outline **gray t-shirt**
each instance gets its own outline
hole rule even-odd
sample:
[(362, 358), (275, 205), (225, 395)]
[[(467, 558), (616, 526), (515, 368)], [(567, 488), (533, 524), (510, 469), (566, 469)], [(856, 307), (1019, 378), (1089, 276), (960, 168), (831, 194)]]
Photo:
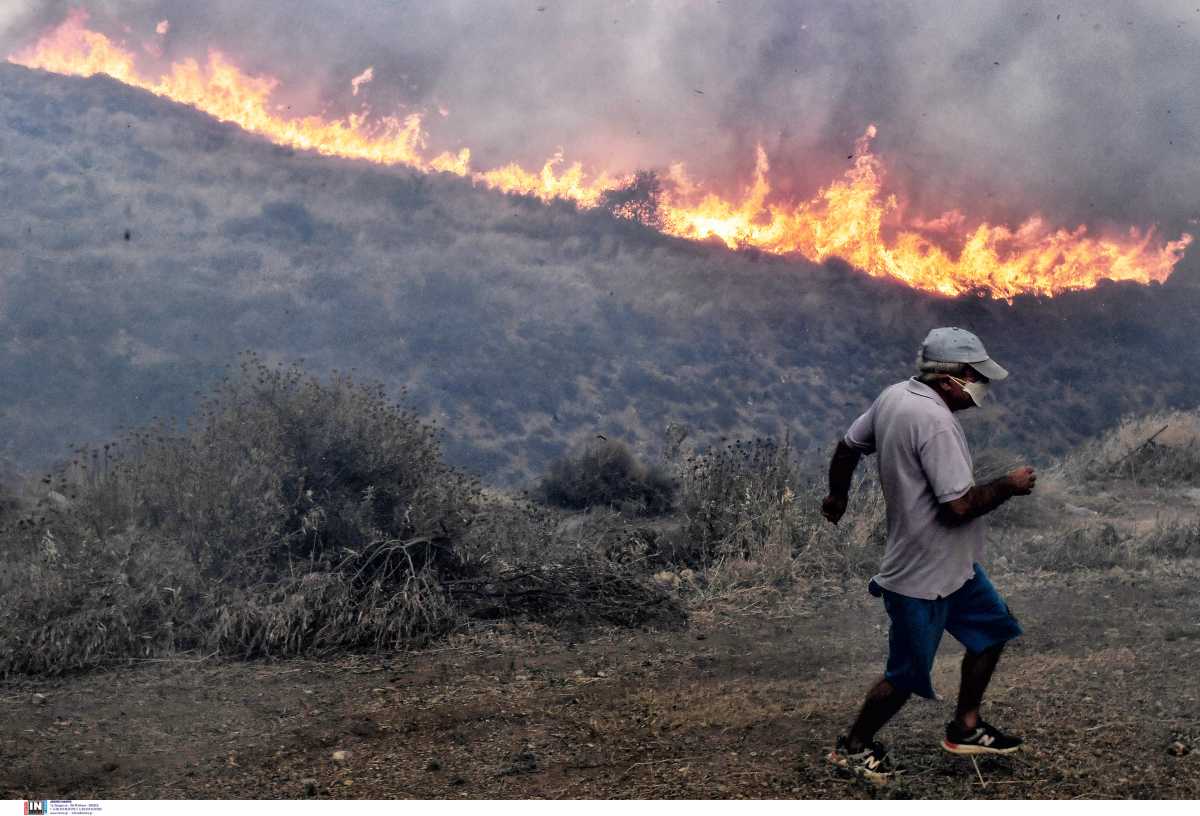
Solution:
[(874, 579), (879, 586), (906, 596), (929, 600), (950, 595), (974, 575), (973, 564), (982, 559), (985, 530), (982, 517), (957, 526), (947, 526), (938, 517), (938, 505), (961, 497), (974, 485), (972, 462), (963, 428), (936, 391), (914, 378), (885, 389), (866, 413), (854, 421), (844, 438), (847, 445), (866, 454), (878, 452), (879, 476), (887, 507), (887, 543), (880, 570)]

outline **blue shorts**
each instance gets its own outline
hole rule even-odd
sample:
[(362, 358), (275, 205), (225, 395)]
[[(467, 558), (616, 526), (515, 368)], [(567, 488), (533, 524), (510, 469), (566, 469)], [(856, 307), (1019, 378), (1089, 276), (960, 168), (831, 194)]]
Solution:
[(948, 631), (971, 653), (976, 654), (1020, 636), (1023, 630), (979, 564), (975, 564), (973, 577), (948, 597), (931, 600), (908, 597), (883, 588), (873, 581), (868, 587), (873, 595), (882, 596), (891, 622), (889, 633), (889, 650), (885, 678), (897, 688), (931, 699), (936, 699), (930, 674), (943, 631)]

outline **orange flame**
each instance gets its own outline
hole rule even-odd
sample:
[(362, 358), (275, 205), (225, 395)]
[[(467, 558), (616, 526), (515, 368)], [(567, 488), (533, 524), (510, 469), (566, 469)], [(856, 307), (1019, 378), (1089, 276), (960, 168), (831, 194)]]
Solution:
[[(967, 232), (963, 214), (954, 210), (930, 222), (914, 221), (909, 229), (899, 228), (892, 238), (884, 240), (884, 223), (900, 209), (894, 196), (882, 197), (882, 162), (869, 149), (877, 130), (873, 124), (856, 143), (854, 167), (811, 200), (788, 206), (769, 203), (768, 162), (764, 150), (758, 150), (754, 182), (737, 204), (711, 194), (696, 204), (666, 202), (668, 233), (691, 238), (718, 237), (730, 247), (749, 246), (777, 253), (798, 253), (816, 262), (837, 256), (875, 276), (891, 276), (919, 289), (951, 296), (981, 290), (1007, 300), (1021, 293), (1052, 294), (1094, 287), (1101, 279), (1162, 282), (1167, 279), (1193, 239), (1188, 233), (1161, 246), (1154, 243), (1154, 230), (1130, 229), (1127, 238), (1090, 237), (1083, 225), (1074, 230), (1052, 229), (1038, 216), (1029, 217), (1017, 230), (984, 223)], [(946, 233), (958, 237), (962, 247), (955, 258), (921, 233)], [(683, 173), (678, 166), (671, 171), (678, 179)]]
[[(922, 290), (951, 296), (979, 290), (1007, 300), (1021, 293), (1052, 294), (1093, 287), (1101, 280), (1165, 281), (1194, 238), (1188, 234), (1164, 244), (1155, 240), (1155, 231), (1131, 228), (1126, 236), (1092, 237), (1082, 225), (1074, 230), (1052, 228), (1035, 215), (1015, 229), (983, 223), (971, 229), (960, 212), (952, 211), (932, 220), (900, 223), (897, 197), (883, 195), (883, 163), (869, 148), (877, 130), (873, 124), (858, 141), (853, 167), (806, 202), (780, 203), (772, 200), (767, 155), (759, 146), (753, 181), (738, 201), (704, 192), (686, 176), (682, 165), (672, 165), (658, 203), (659, 227), (668, 234), (691, 239), (718, 238), (731, 248), (752, 247), (775, 253), (796, 253), (816, 262), (837, 256), (875, 276), (890, 276)], [(588, 208), (602, 204), (606, 192), (629, 184), (631, 175), (588, 174), (579, 163), (566, 164), (560, 151), (535, 172), (514, 163), (483, 172), (471, 170), (469, 148), (428, 156), (421, 115), (371, 117), (369, 109), (337, 120), (313, 116), (286, 119), (270, 109), (269, 101), (279, 82), (274, 78), (246, 74), (219, 52), (211, 50), (204, 66), (190, 58), (172, 65), (168, 73), (153, 81), (138, 73), (133, 54), (100, 33), (87, 29), (87, 13), (78, 10), (34, 45), (9, 57), (9, 62), (62, 74), (88, 77), (99, 73), (198, 109), (279, 144), (329, 155), (411, 167), (423, 172), (448, 172), (501, 191), (534, 196), (546, 201), (561, 197)], [(925, 236), (935, 233), (959, 249), (954, 254)], [(369, 71), (353, 80), (366, 82)]]

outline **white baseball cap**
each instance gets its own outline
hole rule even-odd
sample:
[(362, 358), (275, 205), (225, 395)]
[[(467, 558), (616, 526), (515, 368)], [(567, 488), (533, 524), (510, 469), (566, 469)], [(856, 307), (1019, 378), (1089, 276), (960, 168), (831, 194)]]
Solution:
[(923, 342), (921, 352), (923, 359), (931, 361), (968, 364), (988, 380), (997, 381), (1005, 379), (1008, 375), (1008, 371), (991, 359), (981, 341), (975, 334), (957, 327), (940, 327), (930, 331)]

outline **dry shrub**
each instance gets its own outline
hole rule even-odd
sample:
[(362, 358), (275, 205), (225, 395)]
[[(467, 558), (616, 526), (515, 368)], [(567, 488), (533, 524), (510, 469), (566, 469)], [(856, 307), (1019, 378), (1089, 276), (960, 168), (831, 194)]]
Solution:
[(435, 431), (411, 410), (388, 401), (379, 386), (362, 386), (339, 374), (326, 384), (295, 368), (271, 367), (248, 355), (234, 375), (224, 380), (186, 428), (156, 425), (130, 434), (117, 444), (78, 452), (75, 460), (52, 478), (37, 513), (8, 528), (6, 539), (26, 552), (19, 598), (3, 612), (7, 629), (17, 633), (17, 647), (0, 658), (0, 672), (46, 673), (81, 668), (117, 658), (200, 650), (244, 656), (320, 653), (339, 648), (393, 647), (444, 632), (456, 619), (437, 581), (464, 568), (455, 550), (476, 508), (478, 485), (443, 463)]
[(187, 429), (175, 436), (160, 428), (132, 436), (133, 456), (127, 457), (111, 482), (128, 495), (119, 504), (133, 513), (133, 521), (177, 538), (203, 573), (214, 578), (249, 570), (265, 579), (331, 567), (347, 553), (381, 541), (453, 541), (460, 536), (478, 489), (475, 483), (443, 462), (435, 430), (407, 407), (389, 402), (381, 386), (356, 385), (348, 376), (336, 374), (328, 385), (296, 368), (270, 367), (248, 356), (238, 375), (223, 382)]
[(544, 500), (551, 505), (576, 510), (598, 507), (606, 507), (637, 515), (662, 515), (672, 509), (675, 487), (665, 468), (640, 463), (624, 443), (596, 438), (574, 453), (552, 463), (540, 484), (540, 492)]
[[(360, 385), (341, 374), (324, 383), (295, 368), (270, 367), (248, 355), (235, 375), (222, 382), (194, 420), (181, 429), (161, 424), (131, 434), (118, 444), (80, 452), (73, 462), (45, 482), (38, 506), (3, 530), (9, 556), (2, 587), (7, 595), (0, 622), (12, 645), (0, 654), (0, 675), (62, 673), (116, 660), (198, 651), (245, 657), (282, 656), (419, 645), (454, 628), (468, 615), (481, 616), (476, 604), (461, 605), (469, 586), (492, 586), (491, 595), (511, 591), (516, 597), (492, 604), (500, 613), (635, 622), (657, 618), (670, 599), (638, 579), (595, 568), (578, 553), (527, 585), (521, 581), (553, 551), (555, 520), (530, 504), (485, 495), (476, 481), (443, 463), (435, 430), (409, 409), (386, 399), (381, 388)], [(646, 616), (631, 610), (646, 604)]]
[(854, 484), (847, 514), (836, 527), (825, 520), (819, 510), (825, 491), (812, 475), (818, 464), (804, 464), (786, 439), (781, 443), (761, 439), (750, 442), (738, 442), (707, 454), (693, 456), (684, 461), (679, 500), (684, 519), (680, 535), (679, 560), (692, 568), (709, 570), (713, 581), (729, 580), (738, 585), (753, 583), (781, 585), (799, 576), (864, 575), (873, 570), (881, 556), (885, 522), (882, 497), (869, 472)]

